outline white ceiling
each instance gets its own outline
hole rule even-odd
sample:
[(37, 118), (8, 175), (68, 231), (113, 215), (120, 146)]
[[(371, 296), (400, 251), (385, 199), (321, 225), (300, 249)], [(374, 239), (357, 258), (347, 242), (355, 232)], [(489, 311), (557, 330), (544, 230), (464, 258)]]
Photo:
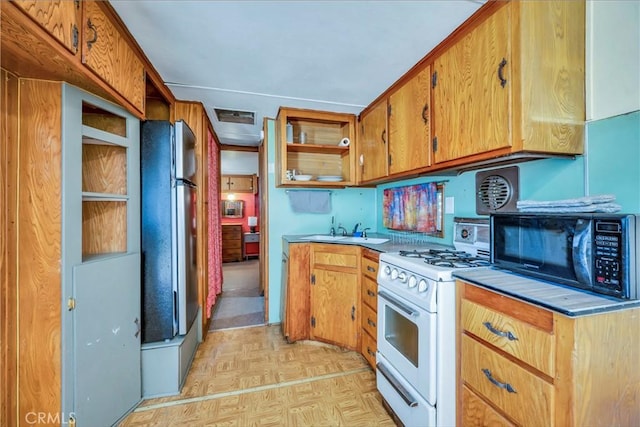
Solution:
[[(478, 0), (420, 1), (262, 1), (110, 0), (113, 6), (174, 95), (179, 100), (203, 102), (216, 133), (223, 144), (254, 146), (259, 144), (263, 118), (275, 118), (280, 106), (314, 109), (358, 114), (484, 3)], [(217, 121), (213, 108), (221, 108), (256, 112), (256, 125), (221, 123)]]

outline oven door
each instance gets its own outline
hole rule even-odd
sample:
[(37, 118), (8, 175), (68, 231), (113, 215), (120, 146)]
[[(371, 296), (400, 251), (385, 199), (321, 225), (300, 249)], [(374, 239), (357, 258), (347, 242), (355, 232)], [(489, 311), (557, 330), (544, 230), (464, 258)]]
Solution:
[(436, 313), (431, 313), (396, 295), (379, 284), (378, 301), (378, 328), (377, 345), (378, 353), (428, 402), (432, 405), (436, 405)]

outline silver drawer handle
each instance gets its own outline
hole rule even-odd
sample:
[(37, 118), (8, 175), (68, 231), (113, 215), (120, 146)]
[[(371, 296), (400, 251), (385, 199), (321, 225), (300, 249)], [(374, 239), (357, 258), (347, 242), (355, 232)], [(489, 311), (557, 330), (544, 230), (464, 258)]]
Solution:
[(378, 362), (376, 365), (377, 371), (381, 373), (387, 380), (405, 402), (407, 406), (412, 407), (416, 407), (418, 404), (418, 402), (405, 387), (396, 380), (391, 373), (385, 366)]
[(502, 383), (493, 378), (490, 370), (485, 368), (482, 371), (490, 382), (498, 387), (506, 390), (510, 393), (517, 393), (516, 391), (510, 384), (506, 383)]
[(509, 331), (505, 332), (499, 330), (494, 327), (493, 327), (491, 323), (487, 321), (482, 324), (491, 332), (496, 335), (501, 337), (506, 338), (511, 341), (518, 340), (518, 338)]

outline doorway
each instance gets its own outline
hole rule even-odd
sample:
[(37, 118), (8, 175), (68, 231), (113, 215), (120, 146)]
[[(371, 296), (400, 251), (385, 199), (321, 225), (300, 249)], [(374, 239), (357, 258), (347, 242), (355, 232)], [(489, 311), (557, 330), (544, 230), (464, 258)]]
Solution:
[(261, 271), (263, 255), (263, 248), (261, 232), (262, 192), (260, 151), (258, 147), (222, 146), (220, 153), (221, 194), (220, 198), (222, 231), (222, 291), (218, 296), (212, 310), (209, 330), (217, 330), (267, 324), (267, 306)]

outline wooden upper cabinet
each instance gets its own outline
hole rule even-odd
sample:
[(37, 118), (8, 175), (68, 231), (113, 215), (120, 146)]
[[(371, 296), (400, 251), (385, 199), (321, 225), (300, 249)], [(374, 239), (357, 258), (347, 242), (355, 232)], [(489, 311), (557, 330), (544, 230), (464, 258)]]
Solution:
[(80, 19), (80, 5), (79, 1), (60, 0), (16, 0), (12, 2), (20, 8), (40, 25), (52, 36), (71, 52), (75, 54), (78, 50), (80, 36), (78, 23)]
[(84, 10), (83, 27), (82, 62), (95, 73), (134, 105), (139, 111), (144, 112), (145, 92), (145, 71), (143, 63), (127, 40), (123, 35), (122, 30), (115, 25), (115, 21), (106, 13), (99, 1), (83, 1)]
[(434, 61), (433, 112), (433, 140), (434, 162), (438, 164), (463, 159), (457, 163), (480, 160), (516, 153), (582, 154), (585, 113), (585, 43), (585, 2), (514, 1), (506, 3), (460, 39)]
[(386, 98), (361, 117), (359, 127), (359, 134), (357, 147), (358, 153), (358, 181), (363, 182), (387, 176), (388, 155), (387, 134), (387, 101)]
[(430, 67), (427, 66), (389, 96), (388, 120), (389, 134), (389, 174), (392, 175), (429, 166), (430, 162), (430, 79), (431, 75)]
[(221, 191), (224, 192), (251, 193), (257, 193), (257, 179), (256, 175), (222, 175)]
[(434, 162), (442, 162), (510, 146), (509, 123), (509, 101), (513, 85), (511, 77), (512, 63), (509, 53), (510, 23), (511, 7), (503, 7), (454, 45), (434, 62)]

